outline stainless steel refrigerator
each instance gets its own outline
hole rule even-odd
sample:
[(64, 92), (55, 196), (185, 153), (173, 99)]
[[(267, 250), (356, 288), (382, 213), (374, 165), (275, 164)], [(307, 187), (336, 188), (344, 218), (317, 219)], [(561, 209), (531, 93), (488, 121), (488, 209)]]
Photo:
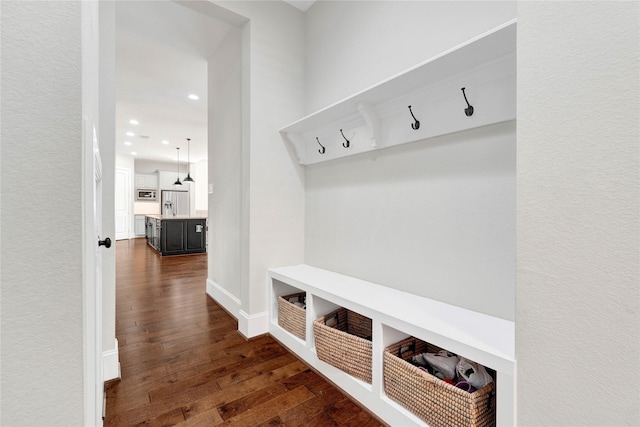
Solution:
[(161, 196), (161, 203), (162, 215), (176, 216), (177, 215), (189, 215), (190, 211), (189, 194), (187, 191), (162, 191)]

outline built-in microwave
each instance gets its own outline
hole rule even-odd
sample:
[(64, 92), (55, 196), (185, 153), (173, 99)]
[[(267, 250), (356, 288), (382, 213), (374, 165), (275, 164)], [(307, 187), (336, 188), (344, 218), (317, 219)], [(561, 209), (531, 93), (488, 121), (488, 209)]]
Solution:
[(137, 194), (136, 199), (140, 201), (155, 201), (157, 200), (156, 195), (156, 190), (137, 190)]

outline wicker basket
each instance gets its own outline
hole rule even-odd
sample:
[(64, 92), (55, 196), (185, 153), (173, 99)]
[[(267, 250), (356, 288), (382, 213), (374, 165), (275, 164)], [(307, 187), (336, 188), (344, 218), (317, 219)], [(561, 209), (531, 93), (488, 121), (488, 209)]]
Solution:
[(344, 308), (338, 309), (316, 320), (313, 325), (316, 349), (319, 359), (334, 366), (355, 377), (370, 384), (372, 380), (372, 345), (371, 341), (372, 331), (372, 323), (371, 319)]
[(484, 387), (472, 393), (460, 389), (422, 370), (406, 361), (416, 354), (427, 352), (438, 352), (440, 348), (414, 338), (409, 338), (387, 348), (384, 353), (384, 388), (388, 397), (399, 403), (433, 427), (468, 426), (478, 427), (495, 426), (496, 422), (495, 413), (496, 406), (495, 391), (495, 382), (491, 382)]
[(278, 324), (284, 329), (288, 331), (297, 337), (304, 340), (306, 339), (306, 310), (293, 304), (293, 303), (298, 301), (306, 303), (306, 293), (303, 292), (278, 297)]

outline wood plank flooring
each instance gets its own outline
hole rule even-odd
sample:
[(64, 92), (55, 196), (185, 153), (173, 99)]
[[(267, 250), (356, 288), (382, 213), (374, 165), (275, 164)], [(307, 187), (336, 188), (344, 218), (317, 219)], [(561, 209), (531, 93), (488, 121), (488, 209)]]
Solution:
[(122, 378), (107, 385), (105, 426), (212, 426), (219, 425), (254, 426), (381, 426), (379, 422), (351, 401), (270, 337), (264, 336), (246, 341), (237, 331), (237, 322), (205, 294), (207, 254), (170, 257), (162, 257), (146, 245), (144, 238), (116, 242), (116, 335), (118, 339)]

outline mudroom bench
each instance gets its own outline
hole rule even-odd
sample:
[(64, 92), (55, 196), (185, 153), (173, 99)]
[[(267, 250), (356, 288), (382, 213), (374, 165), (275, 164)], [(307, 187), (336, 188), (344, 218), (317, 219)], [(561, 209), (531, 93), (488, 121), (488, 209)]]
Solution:
[[(414, 337), (472, 360), (496, 371), (496, 422), (498, 426), (514, 425), (515, 326), (514, 322), (459, 307), (341, 274), (303, 264), (269, 269), (269, 333), (313, 368), (390, 425), (414, 426), (425, 426), (424, 421), (385, 394), (383, 371), (383, 356), (386, 348), (408, 337)], [(315, 344), (313, 322), (338, 308), (344, 308), (371, 319), (371, 383), (362, 381), (319, 359)], [(279, 299), (282, 305), (282, 296), (304, 295), (304, 311), (299, 311), (303, 325), (303, 333), (294, 334), (279, 322)]]

